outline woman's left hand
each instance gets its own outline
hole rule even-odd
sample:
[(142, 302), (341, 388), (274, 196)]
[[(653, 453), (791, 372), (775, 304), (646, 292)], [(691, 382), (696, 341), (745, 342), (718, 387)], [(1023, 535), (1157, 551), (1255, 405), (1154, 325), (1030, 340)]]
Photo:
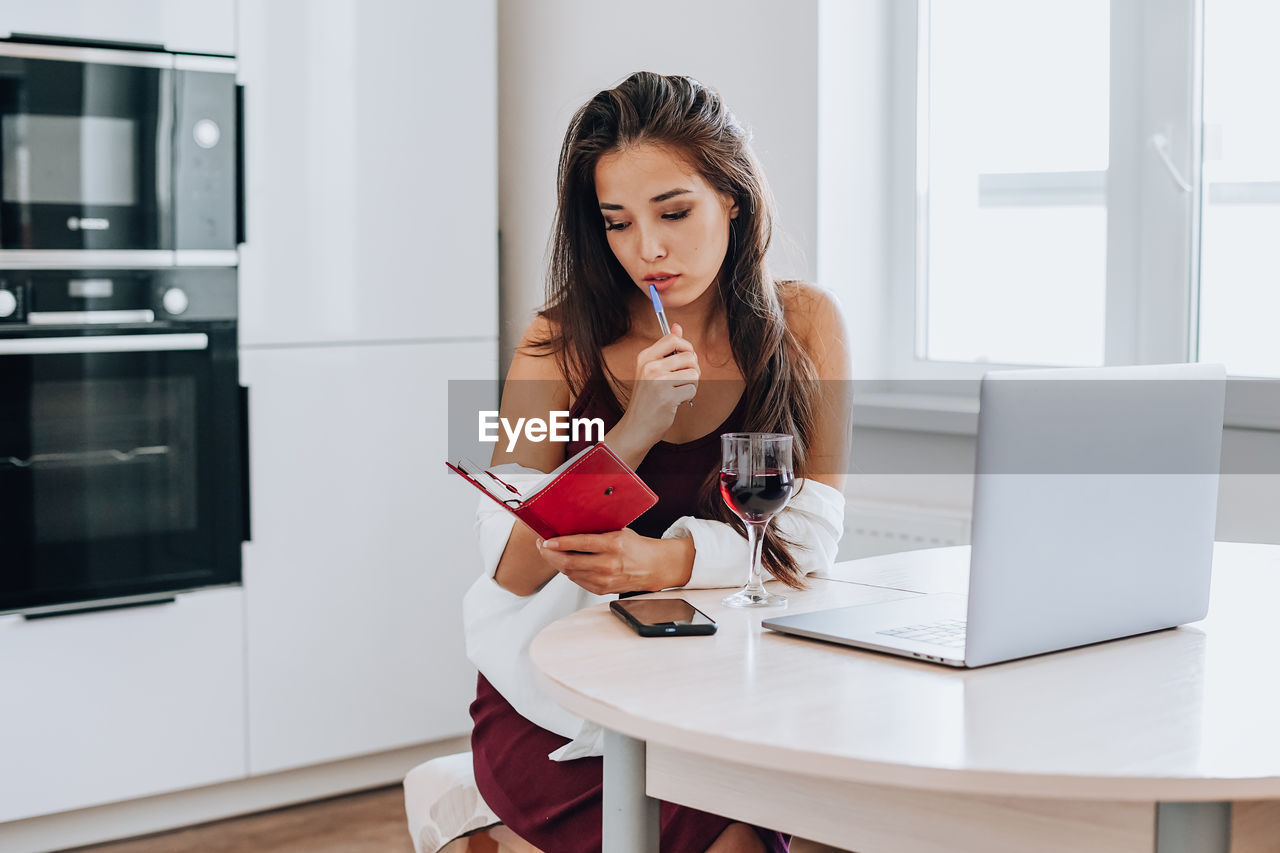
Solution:
[(568, 535), (538, 542), (539, 552), (545, 561), (582, 588), (599, 595), (637, 591), (655, 591), (683, 585), (689, 580), (693, 559), (693, 539), (656, 539), (643, 536), (630, 529), (608, 533)]

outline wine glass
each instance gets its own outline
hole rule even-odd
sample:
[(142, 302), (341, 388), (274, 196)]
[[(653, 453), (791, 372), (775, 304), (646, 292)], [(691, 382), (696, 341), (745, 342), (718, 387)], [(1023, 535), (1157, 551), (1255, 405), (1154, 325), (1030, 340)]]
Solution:
[(747, 583), (742, 589), (722, 600), (725, 605), (737, 607), (765, 607), (784, 606), (788, 599), (784, 596), (770, 593), (763, 585), (761, 577), (761, 555), (766, 526), (771, 518), (786, 506), (793, 488), (792, 436), (788, 434), (764, 433), (730, 433), (721, 435), (722, 463), (719, 481), (721, 494), (726, 503), (745, 523), (750, 553), (750, 563)]

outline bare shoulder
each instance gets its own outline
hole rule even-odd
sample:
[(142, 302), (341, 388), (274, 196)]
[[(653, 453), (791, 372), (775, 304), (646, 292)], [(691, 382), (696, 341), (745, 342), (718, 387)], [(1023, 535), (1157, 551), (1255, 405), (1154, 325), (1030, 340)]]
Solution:
[(559, 330), (554, 322), (542, 316), (537, 316), (528, 326), (516, 348), (508, 374), (508, 378), (554, 380), (563, 379), (556, 354), (554, 343), (559, 337)]
[(841, 373), (848, 369), (837, 363), (828, 364), (828, 362), (847, 362), (848, 356), (847, 334), (842, 310), (838, 301), (829, 291), (805, 282), (789, 281), (780, 284), (780, 295), (788, 328), (813, 359), (823, 373), (831, 373), (823, 369), (824, 365)]
[[(513, 423), (520, 418), (535, 418), (550, 419), (550, 412), (567, 410), (569, 405), (569, 388), (560, 368), (555, 347), (550, 345), (558, 339), (558, 331), (552, 322), (542, 317), (537, 317), (529, 325), (516, 349), (506, 376), (500, 408), (500, 416)], [(550, 442), (534, 443), (521, 439), (512, 450), (499, 443), (495, 447), (491, 464), (514, 462), (543, 471), (550, 471), (563, 460), (563, 445)]]
[(807, 283), (789, 282), (782, 286), (781, 297), (788, 328), (812, 361), (821, 386), (814, 402), (816, 409), (816, 430), (810, 443), (809, 477), (838, 490), (843, 490), (849, 457), (849, 438), (852, 434), (851, 403), (851, 386), (852, 366), (847, 330), (838, 300), (829, 292)]
[(560, 335), (552, 321), (540, 316), (530, 323), (515, 351), (507, 375), (503, 395), (503, 409), (514, 408), (513, 414), (521, 416), (545, 416), (546, 411), (567, 408), (569, 397), (568, 384), (562, 372), (554, 343)]

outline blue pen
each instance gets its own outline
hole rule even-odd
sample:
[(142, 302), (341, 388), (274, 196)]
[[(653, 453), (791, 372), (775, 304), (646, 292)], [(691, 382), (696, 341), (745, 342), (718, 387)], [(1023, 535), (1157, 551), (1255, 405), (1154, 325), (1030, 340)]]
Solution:
[(653, 306), (657, 316), (661, 330), (664, 336), (670, 333), (670, 328), (665, 315), (664, 307), (661, 301), (658, 291), (654, 285), (650, 283), (649, 290)]
[[(650, 283), (649, 290), (653, 306), (662, 332), (664, 336), (670, 333), (670, 328), (665, 315), (665, 311), (658, 292), (654, 285)], [(688, 406), (693, 407), (693, 400), (688, 400)]]

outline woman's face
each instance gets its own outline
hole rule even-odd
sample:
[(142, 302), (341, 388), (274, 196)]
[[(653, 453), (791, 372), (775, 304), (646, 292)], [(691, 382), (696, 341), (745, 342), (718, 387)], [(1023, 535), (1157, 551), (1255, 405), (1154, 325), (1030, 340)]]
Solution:
[(716, 191), (684, 159), (667, 148), (649, 143), (602, 155), (595, 168), (596, 193), (609, 246), (633, 282), (647, 296), (650, 283), (656, 286), (666, 307), (681, 307), (694, 301), (715, 283), (728, 249), (729, 223), (739, 212), (731, 198)]

